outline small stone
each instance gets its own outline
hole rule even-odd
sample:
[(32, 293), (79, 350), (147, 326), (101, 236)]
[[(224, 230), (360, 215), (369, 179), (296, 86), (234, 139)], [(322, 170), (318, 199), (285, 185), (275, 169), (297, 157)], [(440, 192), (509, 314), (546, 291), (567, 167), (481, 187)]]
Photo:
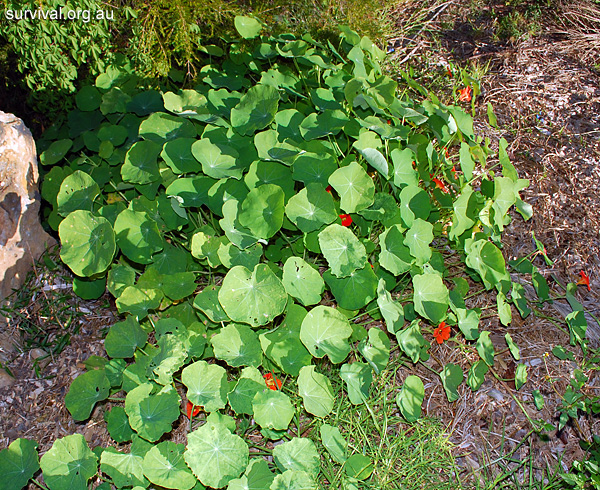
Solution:
[(29, 353), (30, 358), (34, 363), (37, 359), (37, 364), (40, 369), (45, 369), (48, 365), (50, 363), (51, 359), (47, 352), (40, 348), (33, 348)]
[(12, 385), (16, 381), (15, 378), (8, 374), (5, 370), (1, 369), (0, 370), (0, 389), (8, 387)]

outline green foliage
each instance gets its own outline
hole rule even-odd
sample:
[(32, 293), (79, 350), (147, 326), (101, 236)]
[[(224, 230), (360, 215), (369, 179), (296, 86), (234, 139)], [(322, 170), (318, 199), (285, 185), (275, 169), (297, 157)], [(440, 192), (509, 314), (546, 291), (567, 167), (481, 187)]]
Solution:
[[(104, 280), (125, 320), (112, 327), (105, 344), (111, 362), (74, 380), (66, 404), (76, 420), (84, 418), (113, 391), (126, 391), (124, 410), (129, 428), (151, 448), (128, 457), (108, 453), (100, 462), (125, 486), (147, 480), (161, 486), (191, 487), (190, 471), (203, 485), (219, 488), (252, 480), (248, 433), (260, 433), (265, 439), (286, 439), (274, 453), (277, 466), (270, 488), (314, 488), (321, 475), (314, 442), (290, 436), (290, 424), (299, 425), (302, 412), (326, 420), (333, 416), (336, 398), (358, 407), (368, 402), (375, 382), (387, 373), (392, 333), (406, 357), (415, 363), (428, 358), (430, 328), (443, 321), (467, 333), (465, 343), (491, 365), (494, 352), (485, 333), (479, 336), (477, 311), (466, 308), (462, 286), (450, 291), (443, 251), (454, 248), (453, 258), (462, 257), (473, 278), (511, 302), (510, 278), (497, 245), (524, 182), (518, 179), (509, 161), (502, 159), (502, 177), (482, 168), (484, 183), (479, 191), (446, 159), (444, 148), (464, 144), (485, 163), (489, 151), (472, 134), (472, 118), (457, 107), (395, 98), (395, 82), (380, 73), (381, 52), (367, 39), (345, 28), (337, 44), (324, 48), (309, 37), (255, 37), (257, 25), (245, 20), (239, 24), (244, 41), (232, 40), (227, 57), (212, 65), (195, 89), (179, 92), (148, 90), (126, 65), (97, 76), (94, 89), (82, 89), (79, 107), (39, 145), (55, 168), (68, 168), (56, 194), (50, 194), (51, 220), (63, 243), (62, 259), (81, 280)], [(203, 412), (198, 423), (191, 420), (187, 448), (158, 442), (181, 416), (179, 392)], [(421, 381), (411, 376), (396, 399), (406, 420), (418, 420), (425, 391)], [(367, 480), (377, 471), (371, 458), (357, 453), (344, 460), (343, 481)], [(449, 364), (439, 373), (450, 401), (455, 400), (465, 375), (459, 365)], [(372, 314), (380, 308), (387, 330), (361, 327), (352, 318), (364, 309)], [(326, 447), (340, 459), (347, 457), (338, 433), (325, 430)], [(111, 430), (120, 438), (129, 437), (123, 414), (115, 413)], [(340, 308), (319, 304), (327, 288)], [(432, 174), (447, 182), (448, 196), (435, 187)], [(459, 206), (455, 205), (464, 191), (470, 196)], [(59, 153), (53, 141), (64, 141)], [(236, 415), (236, 422), (221, 411)]]

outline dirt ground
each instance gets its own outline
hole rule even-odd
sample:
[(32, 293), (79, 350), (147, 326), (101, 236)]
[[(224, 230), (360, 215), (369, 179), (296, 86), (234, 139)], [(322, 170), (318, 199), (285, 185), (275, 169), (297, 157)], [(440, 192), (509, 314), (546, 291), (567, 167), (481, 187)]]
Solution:
[[(482, 94), (476, 105), (476, 133), (490, 137), (494, 146), (502, 136), (510, 143), (508, 151), (521, 177), (531, 180), (522, 197), (534, 207), (534, 217), (526, 222), (517, 214), (504, 234), (504, 254), (507, 259), (523, 256), (534, 250), (531, 232), (543, 242), (554, 265), (548, 266), (538, 257), (536, 264), (557, 294), (562, 294), (558, 283), (576, 282), (582, 269), (590, 275), (591, 292), (580, 286), (577, 297), (594, 315), (600, 315), (600, 202), (597, 197), (600, 190), (600, 74), (586, 49), (575, 50), (567, 38), (558, 36), (549, 26), (540, 36), (502, 44), (473, 28), (473, 23), (463, 22), (450, 7), (441, 12), (432, 9), (426, 29), (406, 38), (396, 37), (391, 44), (397, 59), (438, 70), (448, 60), (466, 67), (470, 62), (489, 63), (490, 71), (482, 78)], [(460, 400), (449, 404), (438, 376), (423, 368), (417, 371), (425, 381), (424, 414), (443, 419), (456, 447), (455, 456), (465, 476), (486, 470), (486, 464), (519, 448), (511, 457), (518, 462), (533, 456), (535, 478), (542, 478), (544, 468), (560, 464), (566, 469), (584, 456), (578, 441), (600, 433), (600, 419), (582, 416), (559, 433), (551, 431), (547, 443), (534, 435), (522, 443), (532, 426), (514, 399), (519, 400), (531, 419), (557, 424), (560, 399), (577, 364), (546, 355), (557, 345), (568, 346), (569, 336), (550, 321), (531, 315), (523, 321), (513, 308), (513, 323), (505, 328), (493, 316), (482, 321), (479, 330), (489, 330), (497, 354), (494, 369), (503, 379), (514, 378), (515, 364), (503, 338), (508, 331), (521, 350), (521, 359), (528, 367), (528, 382), (517, 392), (512, 381), (487, 380), (479, 391), (473, 393), (464, 383), (459, 389)], [(79, 334), (72, 336), (71, 344), (42, 370), (42, 377), (35, 376), (32, 355), (12, 349), (12, 342), (18, 335), (14, 321), (5, 327), (4, 360), (16, 378), (13, 384), (0, 389), (0, 450), (19, 436), (38, 440), (42, 454), (59, 437), (76, 432), (83, 434), (92, 447), (111, 441), (103, 425), (101, 410), (96, 409), (88, 423), (74, 423), (64, 406), (63, 398), (72, 380), (84, 371), (83, 361), (91, 355), (104, 355), (102, 331), (116, 320), (114, 311), (98, 302), (69, 301), (82, 311)], [(446, 362), (465, 363), (460, 350), (446, 345), (434, 346), (429, 366), (439, 372)], [(48, 295), (65, 286), (59, 276), (40, 274), (37, 283)], [(565, 301), (544, 305), (543, 314), (562, 319), (570, 311)], [(600, 346), (600, 326), (588, 317), (588, 335), (593, 346)], [(600, 387), (600, 376), (591, 369), (585, 391), (594, 394)], [(487, 124), (486, 103), (492, 103), (500, 129), (493, 129)], [(533, 404), (532, 392), (538, 388), (545, 399), (544, 409), (538, 411)], [(493, 303), (492, 296), (467, 305), (471, 307)], [(415, 370), (398, 372), (398, 385)], [(518, 478), (528, 478), (527, 468), (521, 468)], [(437, 33), (436, 42), (429, 33)], [(580, 351), (573, 349), (580, 361)]]

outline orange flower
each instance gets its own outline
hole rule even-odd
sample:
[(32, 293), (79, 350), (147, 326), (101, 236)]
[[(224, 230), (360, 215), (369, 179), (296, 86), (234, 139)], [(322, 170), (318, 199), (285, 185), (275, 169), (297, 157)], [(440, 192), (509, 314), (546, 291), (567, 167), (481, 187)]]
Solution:
[(189, 400), (187, 403), (186, 410), (188, 418), (190, 419), (197, 416), (200, 412), (201, 408), (198, 406), (194, 406)]
[(591, 285), (590, 287), (589, 277), (586, 273), (585, 271), (580, 271), (581, 278), (577, 283), (578, 285), (582, 285), (587, 286), (589, 292), (590, 290), (591, 292)]
[(446, 75), (450, 77), (453, 77), (453, 74), (449, 65), (448, 67), (447, 65), (446, 70)]
[(272, 373), (267, 373), (263, 375), (263, 377), (268, 388), (275, 391), (280, 390), (282, 386), (282, 382), (279, 378), (274, 377)]
[(451, 329), (443, 320), (434, 331), (433, 334), (438, 344), (442, 344), (446, 340), (450, 338)]
[(436, 188), (440, 189), (443, 193), (449, 193), (449, 191), (446, 187), (444, 183), (440, 179), (433, 177), (433, 174), (430, 174), (430, 176), (431, 180), (435, 183), (436, 187)]
[(347, 227), (349, 227), (352, 223), (353, 221), (350, 215), (348, 214), (342, 214), (338, 216), (341, 218), (341, 222), (342, 226)]
[(332, 185), (328, 185), (326, 188), (326, 191), (330, 193), (332, 193), (332, 189), (333, 190), (331, 186)]
[(470, 86), (468, 86), (458, 91), (460, 92), (459, 93), (459, 101), (462, 102), (470, 102), (472, 97), (472, 90)]

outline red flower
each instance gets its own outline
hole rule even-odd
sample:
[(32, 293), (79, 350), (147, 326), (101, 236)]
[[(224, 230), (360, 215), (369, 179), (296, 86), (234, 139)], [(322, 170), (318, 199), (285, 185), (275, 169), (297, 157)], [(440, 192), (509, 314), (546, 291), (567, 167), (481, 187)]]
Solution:
[(459, 93), (459, 101), (462, 102), (470, 102), (472, 97), (472, 90), (470, 86), (468, 86), (458, 91), (460, 92)]
[(453, 74), (450, 68), (450, 66), (447, 66), (446, 69), (446, 75), (450, 77), (453, 77)]
[(392, 121), (388, 119), (387, 122), (388, 125), (391, 125), (392, 123)]
[(272, 373), (267, 373), (263, 375), (263, 377), (268, 388), (275, 391), (280, 390), (282, 386), (282, 382), (279, 378), (274, 377)]
[(444, 147), (445, 155), (446, 158), (449, 158), (449, 153), (448, 148)]
[(438, 344), (442, 344), (444, 341), (449, 339), (450, 337), (451, 328), (444, 322), (441, 322), (438, 326), (434, 331), (433, 334)]
[(198, 406), (194, 406), (189, 400), (187, 403), (186, 410), (188, 418), (190, 419), (197, 416), (200, 412), (201, 408)]
[(330, 193), (332, 193), (332, 189), (333, 190), (331, 186), (332, 185), (328, 185), (326, 188), (326, 191)]
[(430, 176), (431, 180), (435, 183), (436, 187), (442, 191), (444, 193), (449, 193), (449, 191), (446, 187), (444, 183), (439, 179), (432, 176), (434, 175), (430, 174)]
[(587, 286), (589, 292), (590, 291), (591, 291), (590, 283), (589, 281), (589, 277), (584, 270), (580, 272), (581, 278), (577, 283), (578, 285), (582, 285)]
[(349, 227), (352, 223), (353, 221), (350, 215), (348, 214), (342, 214), (338, 216), (341, 218), (341, 222), (342, 226), (347, 227)]

